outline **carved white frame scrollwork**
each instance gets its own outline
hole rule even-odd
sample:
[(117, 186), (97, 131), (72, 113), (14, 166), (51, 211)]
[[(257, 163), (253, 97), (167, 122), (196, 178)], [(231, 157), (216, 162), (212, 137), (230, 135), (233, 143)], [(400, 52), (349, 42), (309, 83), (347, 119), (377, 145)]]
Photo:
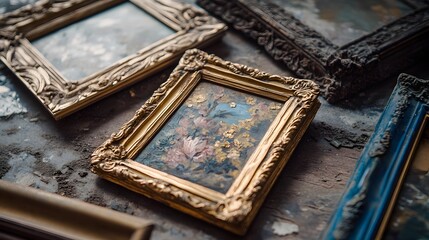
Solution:
[(176, 33), (154, 43), (94, 74), (76, 81), (67, 81), (41, 54), (30, 42), (35, 39), (75, 21), (94, 14), (123, 2), (126, 0), (41, 0), (33, 4), (0, 16), (0, 58), (37, 97), (57, 120), (62, 118), (120, 89), (144, 78), (163, 68), (176, 60), (188, 49), (203, 45), (222, 36), (226, 30), (226, 26), (203, 12), (187, 4), (180, 3), (174, 0), (128, 0), (134, 4), (155, 17), (169, 27), (176, 31)]
[[(92, 154), (91, 159), (92, 171), (102, 177), (171, 206), (196, 217), (207, 221), (237, 234), (244, 234), (280, 172), (284, 166), (315, 115), (320, 104), (317, 98), (319, 91), (318, 85), (311, 81), (273, 75), (242, 65), (229, 62), (196, 49), (187, 51), (176, 68), (165, 83), (154, 93), (136, 113), (134, 117)], [(210, 81), (228, 87), (255, 94), (279, 101), (284, 102), (282, 109), (267, 131), (261, 143), (256, 149), (255, 158), (250, 158), (228, 191), (224, 194), (144, 165), (133, 160), (186, 98), (197, 84), (201, 80)]]

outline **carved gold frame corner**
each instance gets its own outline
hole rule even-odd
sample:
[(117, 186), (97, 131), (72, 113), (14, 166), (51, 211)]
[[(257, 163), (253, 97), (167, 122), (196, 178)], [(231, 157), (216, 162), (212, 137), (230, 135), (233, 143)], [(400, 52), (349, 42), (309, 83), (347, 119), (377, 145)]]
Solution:
[[(317, 98), (319, 91), (318, 87), (313, 81), (271, 75), (246, 66), (229, 62), (196, 49), (187, 51), (176, 68), (165, 83), (154, 93), (136, 113), (134, 117), (94, 152), (91, 157), (91, 170), (104, 178), (164, 203), (186, 213), (214, 224), (237, 234), (244, 234), (255, 216), (264, 199), (318, 110), (320, 104)], [(197, 84), (203, 79), (226, 87), (238, 89), (245, 92), (284, 102), (282, 109), (265, 134), (264, 139), (268, 139), (256, 148), (255, 152), (262, 153), (254, 158), (250, 158), (233, 184), (225, 194), (213, 190), (141, 164), (133, 160), (186, 98)]]
[(180, 3), (174, 0), (128, 0), (177, 32), (150, 45), (102, 70), (76, 81), (67, 81), (53, 65), (46, 60), (36, 48), (31, 45), (30, 41), (71, 23), (126, 1), (124, 0), (40, 0), (33, 5), (29, 5), (12, 12), (0, 16), (0, 58), (32, 92), (57, 120), (66, 116), (122, 88), (132, 84), (158, 71), (179, 58), (188, 49), (206, 44), (222, 36), (227, 27), (202, 11), (187, 4)]

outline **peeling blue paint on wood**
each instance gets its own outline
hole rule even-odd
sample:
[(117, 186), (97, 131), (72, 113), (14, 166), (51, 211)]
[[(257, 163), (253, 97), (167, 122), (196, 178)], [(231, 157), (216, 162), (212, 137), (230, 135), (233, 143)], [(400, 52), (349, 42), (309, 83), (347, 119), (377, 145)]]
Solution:
[(378, 228), (385, 215), (388, 204), (389, 205), (399, 177), (410, 153), (420, 127), (429, 111), (429, 80), (422, 80), (406, 74), (400, 74), (397, 84), (371, 138), (363, 151), (349, 182), (346, 190), (337, 208), (325, 233), (324, 239), (373, 239), (378, 232)]

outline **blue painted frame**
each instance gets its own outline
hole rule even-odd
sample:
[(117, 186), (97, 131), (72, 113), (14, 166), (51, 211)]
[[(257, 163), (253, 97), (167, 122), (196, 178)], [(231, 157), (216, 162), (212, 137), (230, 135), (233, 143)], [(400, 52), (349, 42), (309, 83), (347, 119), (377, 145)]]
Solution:
[(429, 80), (424, 80), (402, 73), (398, 78), (398, 82), (377, 124), (374, 132), (364, 149), (358, 161), (355, 169), (349, 181), (345, 192), (336, 209), (322, 239), (374, 239), (388, 207), (402, 172), (417, 136), (419, 130), (429, 112)]

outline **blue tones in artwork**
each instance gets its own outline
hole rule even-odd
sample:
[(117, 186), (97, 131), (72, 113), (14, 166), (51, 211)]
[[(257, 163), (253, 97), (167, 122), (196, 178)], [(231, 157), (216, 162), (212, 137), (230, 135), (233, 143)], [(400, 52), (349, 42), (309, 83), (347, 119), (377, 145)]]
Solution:
[(202, 80), (161, 129), (136, 158), (137, 162), (209, 188), (222, 193), (226, 193), (265, 134), (271, 123), (278, 114), (282, 106), (279, 102), (225, 87)]
[(247, 119), (251, 117), (248, 112), (249, 106), (250, 105), (244, 104), (238, 104), (234, 107), (236, 108), (231, 108), (230, 104), (225, 103), (221, 103), (216, 106), (210, 113), (208, 117), (213, 119), (217, 119), (220, 121), (224, 121), (225, 123), (232, 124), (237, 124), (239, 119)]

